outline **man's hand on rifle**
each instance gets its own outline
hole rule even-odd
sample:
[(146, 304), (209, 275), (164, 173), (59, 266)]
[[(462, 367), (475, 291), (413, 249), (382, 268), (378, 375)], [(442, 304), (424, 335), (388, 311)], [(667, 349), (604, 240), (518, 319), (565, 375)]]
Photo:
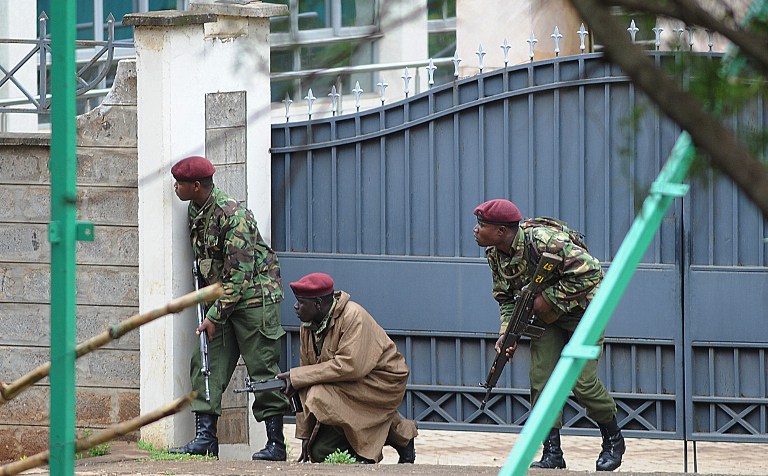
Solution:
[[(498, 339), (495, 345), (495, 349), (498, 355), (499, 354), (501, 353), (501, 348), (503, 344), (503, 340), (504, 338), (503, 333)], [(513, 354), (516, 349), (517, 345), (517, 343), (516, 342), (513, 346), (507, 347), (507, 348), (505, 353), (507, 358), (508, 358)]]
[(540, 294), (535, 297), (533, 305), (534, 313), (541, 321), (547, 324), (550, 324), (556, 321), (558, 316), (556, 313), (552, 312), (554, 309), (552, 305), (543, 297), (544, 296)]
[(212, 340), (216, 329), (216, 325), (210, 320), (206, 318), (203, 321), (201, 325), (197, 328), (196, 333), (198, 336), (202, 334), (202, 332), (206, 332), (209, 341)]
[(286, 387), (283, 393), (290, 399), (296, 391), (292, 384), (290, 377), (290, 370), (276, 375), (276, 378), (286, 381)]

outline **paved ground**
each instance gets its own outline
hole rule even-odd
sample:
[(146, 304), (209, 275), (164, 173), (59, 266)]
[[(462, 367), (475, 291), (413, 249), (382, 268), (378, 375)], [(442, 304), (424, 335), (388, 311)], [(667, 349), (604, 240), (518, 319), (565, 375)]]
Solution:
[[(278, 474), (287, 476), (375, 474), (380, 475), (495, 475), (503, 465), (517, 437), (515, 434), (421, 430), (416, 445), (417, 456), (415, 465), (396, 465), (397, 456), (393, 449), (386, 448), (382, 465), (332, 465), (239, 461), (185, 462), (153, 462), (144, 460), (146, 454), (133, 443), (118, 442), (113, 444), (111, 455), (77, 461), (75, 471), (76, 476), (133, 475), (255, 475)], [(693, 446), (689, 442), (688, 473), (711, 474), (734, 475), (768, 475), (768, 445), (698, 442), (694, 468)], [(681, 475), (685, 474), (683, 443), (678, 441), (639, 439), (629, 439), (623, 465), (617, 472), (628, 475)], [(598, 437), (563, 436), (563, 444), (568, 470), (530, 470), (531, 475), (568, 476), (595, 474), (594, 462), (599, 451), (600, 441)], [(297, 457), (300, 445), (292, 436), (294, 427), (287, 425), (288, 445), (291, 461)], [(27, 471), (23, 474), (49, 474), (46, 468)]]

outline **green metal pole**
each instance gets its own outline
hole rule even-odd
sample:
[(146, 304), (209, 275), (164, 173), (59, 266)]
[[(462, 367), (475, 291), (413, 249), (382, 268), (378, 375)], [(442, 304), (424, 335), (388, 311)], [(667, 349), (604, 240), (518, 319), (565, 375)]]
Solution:
[(75, 52), (76, 40), (75, 0), (57, 0), (51, 3), (51, 92), (51, 154), (49, 167), (51, 178), (51, 222), (49, 226), (49, 240), (51, 244), (51, 310), (50, 439), (50, 471), (52, 475), (74, 475), (75, 407), (75, 290), (76, 192), (76, 123), (75, 84), (76, 77)]
[(640, 212), (625, 238), (598, 291), (569, 342), (563, 350), (561, 357), (510, 454), (499, 475), (525, 475), (539, 445), (553, 424), (559, 409), (563, 407), (567, 398), (586, 362), (599, 356), (600, 349), (596, 344), (630, 280), (640, 260), (655, 234), (674, 197), (684, 195), (689, 187), (682, 182), (696, 154), (689, 137), (685, 131), (678, 140), (667, 163), (652, 186)]
[[(540, 443), (552, 426), (558, 412), (563, 406), (587, 360), (599, 358), (600, 349), (596, 344), (625, 290), (640, 260), (644, 254), (674, 198), (686, 194), (688, 186), (680, 183), (685, 177), (695, 156), (695, 149), (687, 132), (683, 132), (674, 146), (669, 159), (652, 186), (641, 210), (621, 245), (597, 293), (568, 344), (564, 347), (561, 357), (531, 414), (499, 475), (525, 475)], [(768, 0), (759, 0), (752, 2), (743, 22), (746, 26), (754, 16), (764, 20), (768, 17)], [(726, 75), (736, 75), (744, 63), (743, 59), (732, 57), (734, 49), (729, 47), (729, 54), (723, 65)]]

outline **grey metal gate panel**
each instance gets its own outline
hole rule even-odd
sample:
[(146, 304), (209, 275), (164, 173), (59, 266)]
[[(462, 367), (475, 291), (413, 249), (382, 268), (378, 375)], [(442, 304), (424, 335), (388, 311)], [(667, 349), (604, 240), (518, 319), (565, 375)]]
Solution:
[[(717, 174), (710, 173), (697, 178), (690, 194), (686, 201), (686, 243), (690, 260), (686, 269), (684, 332), (686, 371), (687, 434), (690, 439), (765, 442), (768, 431), (768, 357), (765, 350), (768, 345), (768, 244), (768, 228), (759, 210), (738, 191), (733, 183)], [(731, 120), (734, 129), (766, 128), (766, 106), (762, 100)]]
[[(630, 225), (637, 207), (670, 151), (680, 131), (673, 123), (657, 114), (614, 67), (604, 62), (601, 54), (589, 54), (522, 65), (461, 80), (382, 108), (346, 116), (273, 126), (273, 244), (280, 257), (286, 282), (312, 271), (327, 271), (393, 335), (412, 369), (403, 412), (426, 428), (463, 428), (518, 431), (528, 415), (528, 355), (525, 343), (506, 372), (498, 393), (484, 412), (479, 411), (482, 380), (494, 355), (493, 345), (498, 327), (498, 309), (490, 294), (491, 279), (482, 252), (472, 239), (473, 206), (495, 196), (511, 198), (527, 216), (556, 215), (586, 234), (592, 253), (608, 266)], [(684, 438), (683, 303), (683, 202), (679, 201), (665, 219), (607, 330), (605, 354), (600, 366), (601, 377), (617, 400), (620, 422), (631, 436)], [(566, 432), (594, 434), (594, 427), (578, 404), (571, 399), (564, 410)], [(291, 295), (283, 306), (283, 324), (296, 331)], [(286, 348), (286, 363), (296, 364), (296, 338)], [(646, 107), (634, 124), (626, 120), (640, 106)]]

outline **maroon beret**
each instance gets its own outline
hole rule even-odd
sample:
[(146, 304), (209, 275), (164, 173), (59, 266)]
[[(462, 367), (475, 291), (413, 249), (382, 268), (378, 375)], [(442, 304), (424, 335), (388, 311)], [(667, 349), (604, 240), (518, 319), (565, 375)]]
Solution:
[(520, 212), (517, 206), (509, 200), (501, 199), (494, 199), (478, 205), (475, 209), (474, 213), (480, 221), (487, 223), (499, 225), (505, 225), (521, 221), (522, 217)]
[(334, 293), (334, 281), (330, 276), (324, 273), (315, 272), (307, 275), (295, 282), (291, 282), (290, 286), (296, 297), (310, 298), (324, 296)]
[(215, 172), (215, 168), (209, 160), (200, 156), (191, 156), (183, 159), (172, 166), (171, 173), (175, 179), (181, 181), (193, 181), (211, 177)]

